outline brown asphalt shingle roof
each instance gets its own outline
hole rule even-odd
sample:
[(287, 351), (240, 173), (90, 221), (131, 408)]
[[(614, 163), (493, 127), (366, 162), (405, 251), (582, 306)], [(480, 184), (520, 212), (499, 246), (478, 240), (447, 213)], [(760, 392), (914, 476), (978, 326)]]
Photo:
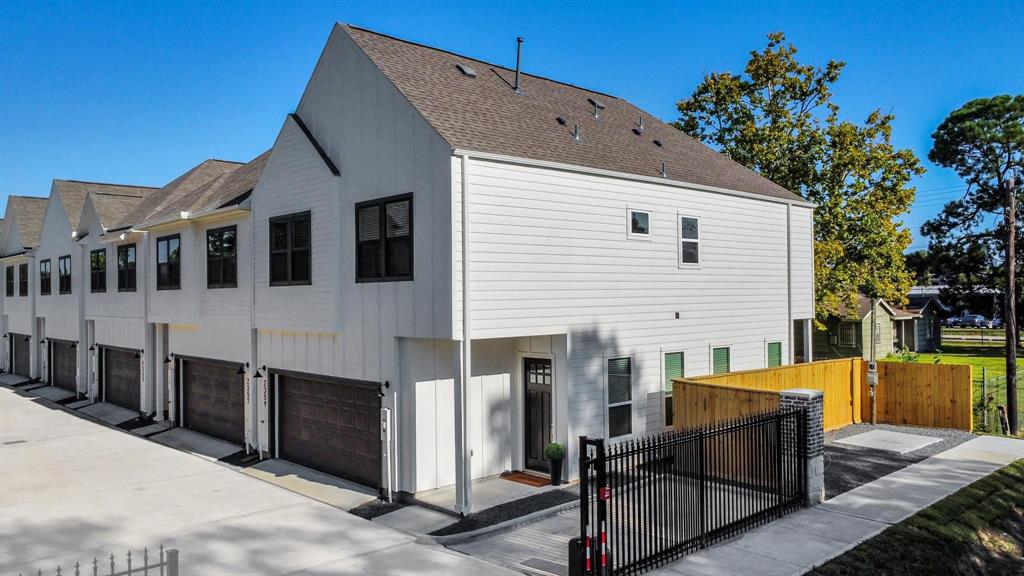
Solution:
[(48, 202), (47, 198), (20, 196), (9, 196), (7, 204), (7, 210), (15, 219), (25, 248), (34, 248), (38, 246), (43, 222)]
[[(514, 94), (514, 70), (344, 24), (342, 28), (453, 148), (573, 165), (659, 178), (663, 161), (670, 180), (747, 192), (788, 200), (801, 200), (798, 196), (697, 141), (624, 100), (529, 74), (521, 74), (522, 95)], [(476, 77), (467, 77), (455, 67), (466, 63), (476, 71)], [(594, 117), (594, 107), (589, 98), (605, 104), (599, 119)], [(582, 139), (578, 143), (572, 136), (575, 124), (580, 124)], [(644, 128), (639, 136), (632, 131), (642, 117)], [(567, 121), (563, 126), (556, 120), (559, 116)]]
[(177, 200), (169, 203), (156, 212), (147, 217), (147, 221), (158, 221), (178, 215), (183, 211), (195, 212), (214, 209), (227, 205), (238, 198), (252, 191), (260, 176), (270, 154), (269, 150), (249, 162), (208, 181), (204, 184), (186, 194), (179, 196)]
[(209, 182), (230, 173), (239, 167), (240, 163), (210, 159), (202, 162), (160, 189), (141, 200), (127, 215), (122, 218), (115, 228), (138, 225), (152, 219), (153, 215), (162, 212), (166, 207), (170, 206)]
[(68, 217), (71, 230), (77, 229), (82, 209), (88, 194), (93, 192), (123, 197), (140, 199), (153, 192), (156, 188), (148, 187), (100, 183), (69, 180), (58, 180), (53, 180), (53, 186), (61, 200), (64, 209)]

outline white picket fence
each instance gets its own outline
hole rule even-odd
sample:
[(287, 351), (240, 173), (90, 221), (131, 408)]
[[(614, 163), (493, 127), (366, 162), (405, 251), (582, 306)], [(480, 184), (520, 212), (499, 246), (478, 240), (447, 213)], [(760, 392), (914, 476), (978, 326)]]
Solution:
[(95, 558), (84, 566), (77, 561), (73, 567), (64, 568), (58, 565), (53, 572), (40, 569), (34, 574), (22, 575), (18, 576), (179, 576), (179, 551), (175, 549), (166, 549), (161, 545), (158, 552), (158, 558), (150, 559), (148, 548), (143, 548), (141, 565), (137, 557), (133, 557), (132, 551), (127, 552), (124, 563), (119, 567), (114, 553), (102, 560)]

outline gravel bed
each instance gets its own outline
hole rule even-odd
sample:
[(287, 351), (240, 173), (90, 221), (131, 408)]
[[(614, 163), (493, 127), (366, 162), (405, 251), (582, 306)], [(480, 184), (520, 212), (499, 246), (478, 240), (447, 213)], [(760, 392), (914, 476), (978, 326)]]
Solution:
[(578, 484), (562, 488), (552, 490), (496, 506), (477, 513), (473, 513), (465, 516), (453, 524), (441, 528), (429, 534), (432, 536), (442, 536), (463, 533), (494, 525), (512, 519), (524, 516), (531, 513), (564, 504), (579, 499), (579, 493)]
[[(959, 430), (887, 425), (854, 424), (826, 433), (824, 452), (825, 484), (826, 498), (830, 498), (892, 473), (905, 467), (952, 448), (975, 437), (973, 434)], [(872, 430), (885, 430), (940, 438), (940, 441), (903, 455), (885, 451), (835, 443), (834, 441)]]
[(349, 513), (368, 520), (393, 512), (410, 504), (399, 502), (389, 502), (377, 499), (360, 505), (348, 510)]

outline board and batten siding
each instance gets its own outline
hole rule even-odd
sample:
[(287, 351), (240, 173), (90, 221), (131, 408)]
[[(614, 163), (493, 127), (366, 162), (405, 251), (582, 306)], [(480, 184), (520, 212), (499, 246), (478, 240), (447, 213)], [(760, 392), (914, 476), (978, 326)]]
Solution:
[[(765, 367), (768, 342), (783, 342), (783, 358), (789, 359), (789, 274), (793, 276), (794, 319), (813, 313), (811, 210), (792, 206), (789, 241), (801, 249), (794, 253), (791, 272), (787, 260), (787, 204), (777, 202), (605, 176), (471, 157), (469, 162), (471, 318), (473, 339), (567, 333), (569, 356), (569, 394), (573, 401), (569, 438), (584, 434), (605, 437), (605, 359), (625, 355), (633, 358), (633, 433), (641, 433), (658, 419), (646, 419), (648, 411), (662, 411), (660, 393), (663, 351), (684, 351), (687, 376), (711, 373), (711, 348), (729, 346), (733, 371)], [(678, 217), (684, 215), (700, 219), (700, 266), (679, 266)], [(461, 160), (452, 158), (455, 279), (461, 274)], [(639, 240), (627, 236), (627, 207), (651, 211), (651, 239)], [(461, 331), (461, 294), (456, 283), (454, 330)]]
[[(81, 248), (72, 237), (69, 221), (58, 191), (54, 190), (51, 194), (47, 207), (34, 260), (29, 266), (30, 275), (34, 281), (30, 283), (30, 289), (36, 291), (36, 318), (45, 318), (43, 337), (74, 341), (80, 340), (79, 325), (83, 289), (88, 291), (88, 284), (82, 281), (88, 276), (85, 271)], [(71, 294), (60, 294), (59, 285), (59, 258), (68, 254), (71, 258)], [(51, 294), (43, 296), (38, 294), (38, 270), (39, 262), (45, 259), (51, 260)]]

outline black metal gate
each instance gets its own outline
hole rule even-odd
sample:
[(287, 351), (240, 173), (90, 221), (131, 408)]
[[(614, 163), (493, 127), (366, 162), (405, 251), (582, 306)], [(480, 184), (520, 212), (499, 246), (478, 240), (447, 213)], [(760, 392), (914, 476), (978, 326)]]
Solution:
[(805, 412), (779, 410), (713, 426), (671, 432), (609, 445), (602, 439), (580, 438), (580, 538), (570, 543), (570, 574), (605, 575), (639, 574), (701, 548), (773, 520), (807, 505), (807, 448)]

